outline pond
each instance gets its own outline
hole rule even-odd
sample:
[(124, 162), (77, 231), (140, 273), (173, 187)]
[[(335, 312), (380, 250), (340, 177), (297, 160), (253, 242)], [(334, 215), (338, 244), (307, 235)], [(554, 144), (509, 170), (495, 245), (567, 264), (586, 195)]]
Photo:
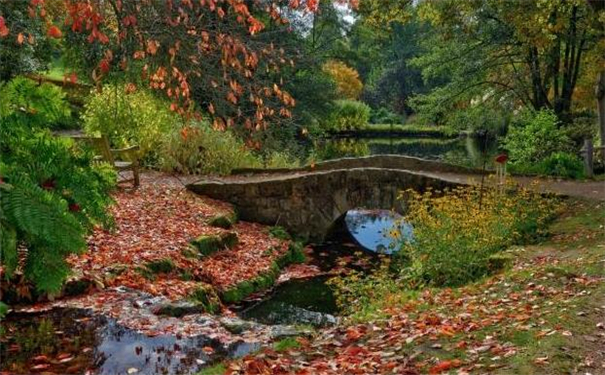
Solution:
[(497, 154), (497, 144), (495, 140), (483, 140), (472, 137), (444, 138), (413, 137), (394, 136), (382, 138), (330, 138), (317, 141), (314, 146), (316, 156), (320, 160), (326, 160), (344, 157), (351, 157), (384, 154), (393, 154), (410, 156), (433, 160), (438, 160), (454, 164), (472, 167), (481, 167), (485, 158), (489, 161)]

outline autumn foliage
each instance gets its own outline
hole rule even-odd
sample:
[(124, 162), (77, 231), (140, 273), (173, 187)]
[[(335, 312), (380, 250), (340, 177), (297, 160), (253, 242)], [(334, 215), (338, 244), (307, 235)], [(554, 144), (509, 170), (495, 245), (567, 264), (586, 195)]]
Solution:
[[(270, 24), (284, 29), (289, 21), (281, 16), (285, 8), (297, 9), (303, 12), (316, 12), (320, 3), (314, 0), (264, 3), (238, 0), (175, 0), (129, 1), (72, 0), (58, 1), (31, 0), (28, 8), (29, 16), (46, 24), (46, 37), (56, 39), (81, 34), (95, 52), (95, 60), (89, 62), (89, 74), (97, 85), (114, 72), (122, 72), (133, 80), (142, 80), (151, 88), (160, 92), (170, 101), (170, 109), (188, 118), (206, 110), (213, 118), (214, 127), (220, 129), (240, 125), (250, 132), (266, 128), (269, 119), (288, 118), (296, 101), (282, 87), (281, 68), (295, 64), (273, 42), (261, 38), (260, 33)], [(22, 40), (29, 34), (18, 25), (10, 25), (0, 12), (0, 38), (14, 35)], [(50, 17), (46, 7), (54, 9)], [(353, 1), (340, 1), (354, 5)], [(35, 47), (35, 41), (27, 40)], [(70, 80), (75, 81), (75, 77), (70, 75)]]
[(348, 66), (342, 62), (333, 60), (328, 62), (323, 66), (324, 71), (328, 73), (336, 83), (338, 93), (341, 95), (343, 99), (356, 99), (360, 96), (363, 86), (358, 73), (355, 69)]

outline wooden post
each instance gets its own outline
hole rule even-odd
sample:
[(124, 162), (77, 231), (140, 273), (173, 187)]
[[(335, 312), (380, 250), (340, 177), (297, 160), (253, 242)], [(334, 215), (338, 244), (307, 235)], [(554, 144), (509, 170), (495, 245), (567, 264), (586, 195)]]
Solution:
[(582, 152), (584, 159), (584, 164), (586, 175), (589, 179), (593, 177), (593, 146), (592, 139), (585, 139), (584, 142), (584, 146), (582, 150)]

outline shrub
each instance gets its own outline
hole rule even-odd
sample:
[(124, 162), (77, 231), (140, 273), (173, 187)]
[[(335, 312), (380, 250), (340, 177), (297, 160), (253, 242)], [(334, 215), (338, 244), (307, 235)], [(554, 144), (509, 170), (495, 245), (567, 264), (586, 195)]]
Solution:
[(191, 125), (173, 129), (169, 134), (165, 135), (166, 139), (162, 146), (160, 164), (163, 170), (192, 174), (206, 174), (210, 173), (223, 174), (229, 174), (234, 168), (253, 167), (261, 167), (261, 162), (246, 148), (244, 144), (229, 131), (219, 131), (211, 129), (206, 123), (195, 123)]
[(408, 213), (405, 218), (413, 227), (413, 240), (402, 243), (402, 248), (397, 254), (404, 277), (414, 285), (425, 284), (441, 286), (451, 286), (460, 285), (486, 275), (490, 272), (490, 257), (513, 243), (531, 240), (544, 235), (547, 222), (554, 212), (554, 202), (528, 190), (522, 189), (515, 193), (498, 194), (495, 190), (480, 191), (477, 187), (465, 187), (446, 192), (441, 196), (431, 190), (421, 194), (407, 190)]
[[(18, 247), (27, 249), (23, 274), (25, 282), (33, 284), (39, 292), (54, 294), (59, 292), (63, 282), (69, 273), (69, 268), (64, 259), (69, 255), (86, 249), (85, 234), (96, 222), (108, 225), (112, 222), (106, 213), (106, 208), (111, 202), (108, 192), (115, 185), (115, 171), (106, 164), (92, 166), (93, 152), (77, 148), (71, 140), (52, 137), (48, 130), (35, 126), (45, 122), (47, 114), (42, 111), (16, 109), (14, 105), (5, 105), (0, 116), (0, 146), (2, 157), (0, 164), (0, 224), (1, 232), (0, 257), (3, 267), (3, 275), (11, 282), (21, 282), (13, 279), (18, 263)], [(11, 288), (11, 283), (4, 283), (3, 288)], [(21, 291), (28, 288), (14, 288)]]
[(358, 99), (363, 88), (363, 85), (356, 70), (339, 61), (332, 60), (325, 63), (323, 67), (324, 72), (330, 75), (336, 84), (337, 92), (341, 98), (354, 100)]
[(0, 113), (8, 114), (18, 110), (30, 113), (34, 113), (37, 115), (31, 117), (30, 127), (46, 127), (52, 129), (62, 129), (74, 127), (75, 121), (71, 114), (70, 106), (66, 99), (66, 94), (58, 87), (49, 83), (44, 83), (40, 84), (30, 79), (23, 77), (16, 77), (7, 84), (0, 86)]
[(83, 115), (84, 125), (86, 132), (97, 135), (101, 134), (108, 137), (112, 146), (118, 148), (126, 147), (135, 144), (139, 145), (143, 164), (153, 166), (158, 163), (159, 155), (158, 150), (162, 149), (162, 140), (181, 122), (180, 118), (169, 110), (167, 104), (154, 96), (146, 90), (139, 89), (131, 93), (126, 93), (126, 88), (118, 84), (106, 85), (101, 92), (93, 95), (85, 106), (85, 111)]
[(581, 158), (573, 154), (565, 152), (555, 152), (536, 164), (529, 164), (525, 163), (521, 164), (516, 164), (512, 166), (512, 171), (519, 173), (526, 173), (544, 175), (550, 175), (568, 178), (579, 179), (585, 177), (584, 166)]
[(324, 123), (324, 127), (328, 130), (335, 131), (342, 131), (363, 129), (369, 121), (370, 115), (370, 107), (362, 102), (350, 100), (339, 100), (335, 102), (335, 107), (332, 113), (329, 115)]
[(564, 130), (559, 127), (559, 122), (556, 115), (551, 110), (543, 110), (536, 112), (528, 111), (522, 112), (520, 116), (512, 123), (504, 140), (504, 147), (510, 152), (510, 159), (512, 164), (521, 164), (525, 163), (529, 164), (536, 163), (556, 152), (563, 151), (569, 151), (571, 148), (571, 141), (566, 134)]
[(371, 110), (371, 113), (369, 121), (372, 124), (403, 124), (403, 116), (393, 112), (383, 107), (378, 108), (380, 109), (375, 110)]

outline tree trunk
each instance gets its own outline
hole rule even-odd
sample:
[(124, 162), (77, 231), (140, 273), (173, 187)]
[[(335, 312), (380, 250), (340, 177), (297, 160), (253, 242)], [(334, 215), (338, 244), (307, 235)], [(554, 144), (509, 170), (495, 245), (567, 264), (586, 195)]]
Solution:
[(604, 164), (605, 162), (605, 99), (605, 70), (600, 72), (596, 87), (596, 94), (598, 114), (599, 127), (600, 135), (601, 156)]

